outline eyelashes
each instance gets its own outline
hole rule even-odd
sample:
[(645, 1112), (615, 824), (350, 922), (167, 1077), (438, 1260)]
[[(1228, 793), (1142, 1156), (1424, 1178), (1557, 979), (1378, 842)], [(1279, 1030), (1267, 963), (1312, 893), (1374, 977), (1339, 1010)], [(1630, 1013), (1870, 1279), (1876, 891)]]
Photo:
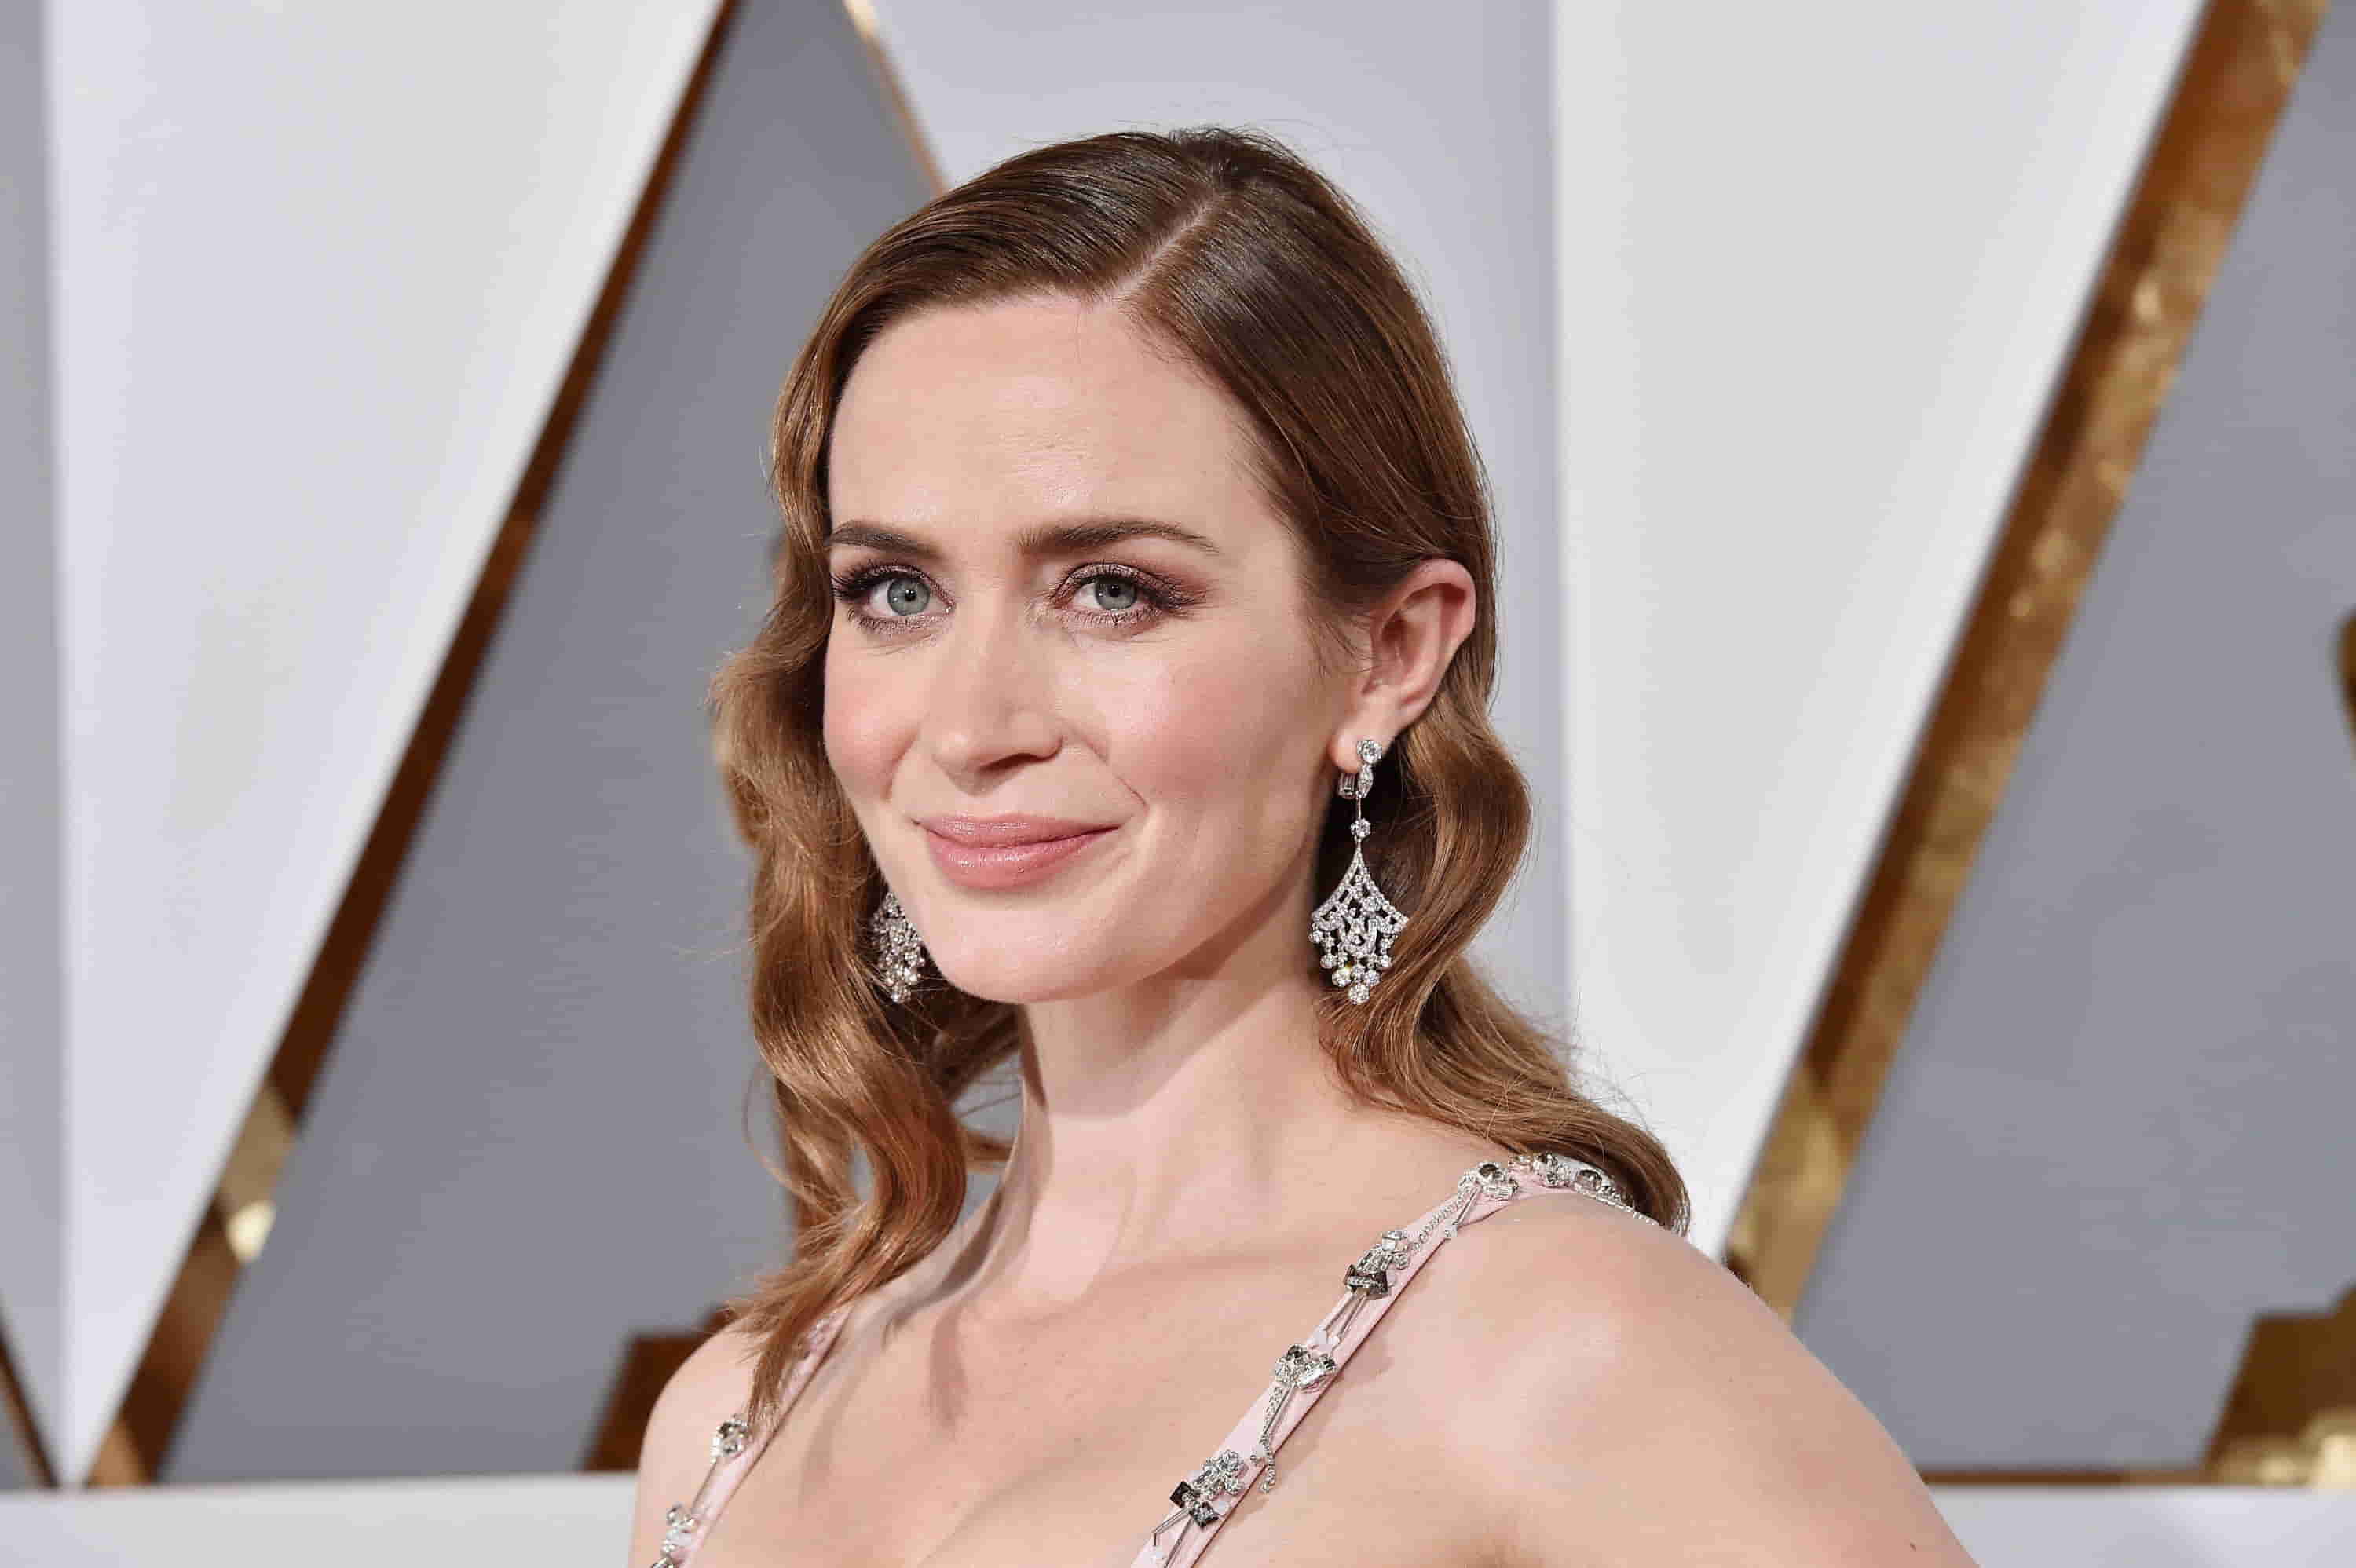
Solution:
[[(1097, 563), (1076, 571), (1056, 592), (1056, 603), (1068, 603), (1081, 585), (1108, 580), (1128, 583), (1135, 590), (1138, 603), (1119, 612), (1095, 611), (1073, 607), (1071, 613), (1090, 624), (1115, 628), (1139, 628), (1186, 612), (1200, 596), (1132, 568), (1113, 563)], [(889, 635), (925, 620), (925, 616), (876, 614), (865, 607), (876, 585), (905, 579), (924, 584), (929, 593), (937, 592), (923, 573), (905, 565), (878, 564), (830, 575), (833, 595), (847, 606), (853, 621), (869, 631)]]

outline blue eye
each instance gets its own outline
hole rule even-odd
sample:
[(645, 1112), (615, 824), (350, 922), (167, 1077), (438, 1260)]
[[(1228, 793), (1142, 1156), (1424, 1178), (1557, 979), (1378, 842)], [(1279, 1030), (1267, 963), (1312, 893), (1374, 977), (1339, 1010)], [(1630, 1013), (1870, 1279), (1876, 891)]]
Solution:
[(896, 615), (919, 613), (929, 601), (931, 589), (920, 580), (911, 577), (900, 576), (885, 580), (888, 584), (884, 597), (887, 605)]
[[(1093, 587), (1096, 606), (1071, 603), (1069, 613), (1108, 628), (1141, 628), (1186, 611), (1200, 597), (1194, 592), (1162, 583), (1133, 568), (1100, 562), (1073, 574), (1057, 592), (1057, 603), (1076, 601), (1082, 589)], [(852, 619), (864, 629), (881, 634), (891, 633), (927, 613), (936, 594), (927, 579), (909, 568), (879, 564), (831, 577), (833, 594), (848, 607)], [(870, 607), (875, 587), (885, 587), (884, 613)]]
[[(864, 624), (880, 624), (886, 622), (912, 618), (928, 607), (933, 592), (926, 579), (905, 571), (881, 567), (873, 567), (832, 577), (833, 594), (848, 607), (854, 619)], [(868, 607), (874, 588), (884, 585), (887, 613), (877, 614)]]
[(1097, 604), (1105, 612), (1110, 613), (1123, 613), (1134, 608), (1143, 594), (1142, 586), (1132, 578), (1105, 571), (1080, 580), (1082, 585), (1097, 584)]

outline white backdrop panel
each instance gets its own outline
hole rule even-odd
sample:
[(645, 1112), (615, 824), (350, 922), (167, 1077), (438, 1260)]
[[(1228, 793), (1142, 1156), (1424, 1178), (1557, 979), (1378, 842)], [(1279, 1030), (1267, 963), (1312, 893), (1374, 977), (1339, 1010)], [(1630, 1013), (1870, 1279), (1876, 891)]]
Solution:
[(338, 897), (607, 268), (711, 19), (712, 0), (609, 0), (562, 6), (195, 6), (155, 0), (79, 0), (49, 7), (66, 848), (66, 1347), (61, 1368), (26, 1368), (53, 1415), (48, 1439), (65, 1474), (83, 1475)]
[(1573, 995), (1581, 1028), (1665, 1138), (1695, 1190), (1694, 1242), (1719, 1250), (1834, 960), (1922, 721), (2199, 12), (2192, 0), (2009, 0), (1981, 5), (1667, 6), (1612, 0), (1557, 8), (1561, 422)]

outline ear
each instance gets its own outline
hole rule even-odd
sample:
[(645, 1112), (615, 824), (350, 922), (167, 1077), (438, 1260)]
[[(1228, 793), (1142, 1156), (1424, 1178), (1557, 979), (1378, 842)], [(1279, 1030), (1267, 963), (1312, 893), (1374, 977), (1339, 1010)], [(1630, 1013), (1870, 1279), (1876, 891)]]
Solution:
[(1365, 623), (1366, 658), (1350, 693), (1343, 724), (1329, 744), (1330, 759), (1337, 771), (1355, 773), (1361, 764), (1356, 747), (1361, 737), (1372, 737), (1387, 752), (1397, 738), (1430, 704), (1457, 650), (1474, 624), (1477, 593), (1469, 571), (1454, 560), (1435, 558), (1420, 561), (1376, 607)]

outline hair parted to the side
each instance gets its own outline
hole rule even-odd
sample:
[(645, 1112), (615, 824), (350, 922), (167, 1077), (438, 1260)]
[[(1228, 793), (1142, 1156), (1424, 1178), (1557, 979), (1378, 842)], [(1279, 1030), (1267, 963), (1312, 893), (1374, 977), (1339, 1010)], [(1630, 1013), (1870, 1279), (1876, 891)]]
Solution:
[[(748, 920), (752, 1026), (773, 1082), (798, 1231), (794, 1259), (730, 1306), (739, 1326), (763, 1341), (748, 1411), (755, 1433), (767, 1429), (804, 1335), (819, 1317), (922, 1261), (958, 1221), (971, 1169), (1001, 1169), (1011, 1146), (965, 1125), (954, 1108), (978, 1079), (1017, 1050), (1017, 1009), (935, 983), (892, 1005), (874, 974), (865, 923), (887, 890), (823, 751), (823, 667), (834, 607), (826, 559), (828, 444), (838, 403), (856, 358), (882, 330), (918, 311), (1048, 296), (1110, 304), (1230, 394), (1258, 432), (1258, 477), (1301, 547), (1320, 658), (1346, 659), (1349, 625), (1423, 559), (1453, 558), (1473, 579), (1479, 613), (1424, 714), (1391, 741), (1365, 811), (1383, 828), (1365, 847), (1379, 883), (1411, 917), (1381, 985), (1363, 1007), (1323, 990), (1319, 1033), (1344, 1082), (1363, 1102), (1466, 1131), (1511, 1152), (1560, 1151), (1604, 1168), (1642, 1211), (1676, 1231), (1687, 1222), (1686, 1188), (1657, 1139), (1581, 1094), (1558, 1044), (1495, 995), (1464, 954), (1522, 861), (1530, 822), (1528, 790), (1487, 719), (1497, 651), (1487, 480), (1453, 392), (1441, 347), (1416, 293), (1350, 199), (1279, 141), (1255, 130), (1199, 126), (1160, 134), (1125, 130), (1022, 153), (934, 199), (878, 238), (851, 266), (787, 374), (776, 409), (768, 466), (782, 517), (772, 605), (757, 635), (714, 676), (715, 743), (732, 810), (755, 854)], [(1337, 882), (1352, 852), (1347, 802), (1329, 813), (1318, 859), (1318, 892)], [(853, 1176), (862, 1154), (873, 1189), (862, 1202)]]

